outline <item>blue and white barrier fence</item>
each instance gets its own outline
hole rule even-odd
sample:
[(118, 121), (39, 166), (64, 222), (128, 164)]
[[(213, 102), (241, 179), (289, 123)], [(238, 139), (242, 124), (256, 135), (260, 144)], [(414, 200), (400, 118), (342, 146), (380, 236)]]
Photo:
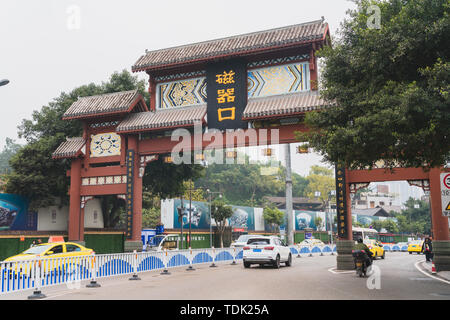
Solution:
[[(199, 264), (229, 262), (233, 264), (242, 260), (243, 254), (242, 248), (207, 248), (208, 249), (173, 250), (158, 252), (146, 252), (91, 255), (72, 257), (50, 258), (36, 258), (24, 261), (12, 262), (0, 262), (0, 294), (32, 289), (38, 292), (41, 288), (54, 285), (65, 284), (70, 288), (79, 287), (81, 281), (88, 281), (95, 282), (100, 278), (139, 273), (154, 270), (166, 270), (170, 268)], [(291, 254), (299, 256), (304, 255), (312, 256), (326, 253), (331, 254), (336, 251), (336, 245), (314, 246), (306, 246), (294, 245), (290, 247)]]
[(395, 244), (391, 245), (383, 245), (384, 250), (387, 251), (391, 251), (398, 252), (396, 251), (406, 252), (408, 248), (408, 246), (406, 245), (398, 245)]

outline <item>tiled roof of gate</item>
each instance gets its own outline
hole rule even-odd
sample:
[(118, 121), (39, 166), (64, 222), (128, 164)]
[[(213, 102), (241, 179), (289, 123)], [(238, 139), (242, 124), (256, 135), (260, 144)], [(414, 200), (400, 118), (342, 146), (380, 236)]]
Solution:
[(270, 116), (279, 117), (279, 116), (288, 115), (295, 113), (301, 113), (320, 109), (333, 104), (322, 99), (317, 92), (308, 92), (304, 93), (295, 93), (249, 99), (243, 114), (243, 120), (262, 118)]
[(62, 142), (58, 147), (53, 153), (51, 158), (72, 158), (77, 156), (77, 155), (84, 146), (86, 142), (84, 138), (80, 137), (75, 137), (71, 138), (66, 138), (66, 141)]
[(222, 56), (243, 55), (253, 52), (269, 48), (278, 48), (292, 46), (307, 42), (320, 40), (324, 39), (328, 29), (328, 24), (320, 20), (310, 22), (273, 29), (202, 42), (175, 47), (145, 52), (132, 67), (133, 72), (162, 67), (167, 65), (187, 63), (194, 61), (205, 61)]
[[(133, 106), (137, 99), (143, 99), (136, 89), (130, 91), (118, 92), (93, 96), (81, 97), (70, 106), (68, 110), (64, 114), (62, 119), (69, 119), (84, 118), (101, 115), (118, 113), (130, 111), (130, 108)], [(142, 101), (143, 105), (140, 111), (144, 111), (148, 110), (143, 100)]]
[(117, 126), (116, 131), (119, 132), (125, 132), (139, 130), (153, 130), (171, 127), (192, 126), (197, 121), (202, 122), (206, 114), (206, 106), (204, 103), (203, 105), (188, 107), (177, 108), (147, 112), (134, 113), (129, 115)]

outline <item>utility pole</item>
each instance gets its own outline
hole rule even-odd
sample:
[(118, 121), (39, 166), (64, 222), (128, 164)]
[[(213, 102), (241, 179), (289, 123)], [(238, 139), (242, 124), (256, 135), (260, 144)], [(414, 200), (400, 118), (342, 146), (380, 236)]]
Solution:
[(292, 188), (291, 167), (291, 163), (290, 144), (286, 142), (285, 147), (286, 173), (285, 181), (286, 187), (286, 203), (287, 225), (287, 235), (288, 245), (294, 245), (294, 224), (293, 213), (292, 192)]
[[(188, 246), (190, 249), (191, 245), (191, 223), (192, 199), (192, 189), (190, 185), (189, 190), (189, 237), (188, 242), (189, 246)], [(192, 180), (190, 180), (190, 183), (192, 183)]]
[(181, 250), (185, 249), (184, 248), (183, 237), (183, 218), (184, 210), (183, 193), (181, 196)]

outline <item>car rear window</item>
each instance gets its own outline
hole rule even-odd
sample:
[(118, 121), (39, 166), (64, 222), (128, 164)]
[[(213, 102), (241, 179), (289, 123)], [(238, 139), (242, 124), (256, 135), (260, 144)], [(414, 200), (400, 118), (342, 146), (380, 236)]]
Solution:
[(253, 238), (248, 240), (247, 244), (260, 245), (270, 244), (270, 239)]

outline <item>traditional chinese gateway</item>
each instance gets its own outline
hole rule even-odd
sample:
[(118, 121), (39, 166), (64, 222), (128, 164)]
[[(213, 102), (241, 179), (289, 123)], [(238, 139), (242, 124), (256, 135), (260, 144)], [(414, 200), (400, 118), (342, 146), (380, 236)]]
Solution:
[[(170, 135), (176, 128), (184, 128), (194, 132), (192, 138), (194, 147), (201, 150), (210, 145), (210, 141), (198, 140), (194, 131), (194, 124), (201, 124), (201, 134), (217, 128), (224, 135), (226, 130), (237, 129), (245, 132), (251, 129), (257, 132), (257, 141), (246, 141), (234, 145), (267, 145), (274, 141), (281, 143), (295, 143), (294, 131), (305, 131), (302, 119), (306, 112), (333, 106), (319, 97), (316, 50), (330, 44), (328, 24), (321, 20), (306, 23), (177, 47), (145, 52), (132, 67), (132, 72), (146, 72), (149, 77), (150, 106), (147, 106), (142, 96), (136, 91), (123, 92), (79, 98), (64, 114), (63, 120), (78, 120), (83, 122), (84, 128), (82, 137), (69, 138), (59, 146), (52, 156), (57, 159), (71, 158), (70, 183), (70, 206), (68, 236), (70, 241), (84, 241), (84, 204), (95, 196), (116, 195), (125, 200), (127, 212), (126, 250), (139, 250), (143, 248), (140, 240), (142, 221), (142, 179), (146, 164), (161, 155), (170, 153), (178, 142), (172, 141)], [(352, 234), (351, 229), (350, 194), (363, 184), (372, 181), (409, 180), (431, 190), (431, 198), (440, 199), (439, 178), (439, 168), (426, 173), (421, 169), (398, 169), (398, 174), (387, 173), (382, 169), (355, 172), (338, 167), (337, 172), (338, 206), (339, 234), (341, 244), (338, 248), (338, 268), (350, 268), (350, 256), (348, 251)], [(449, 245), (448, 220), (442, 214), (440, 200), (433, 201), (432, 205), (434, 237)], [(278, 129), (275, 141), (267, 128)], [(450, 267), (450, 261), (446, 260), (440, 265)]]

